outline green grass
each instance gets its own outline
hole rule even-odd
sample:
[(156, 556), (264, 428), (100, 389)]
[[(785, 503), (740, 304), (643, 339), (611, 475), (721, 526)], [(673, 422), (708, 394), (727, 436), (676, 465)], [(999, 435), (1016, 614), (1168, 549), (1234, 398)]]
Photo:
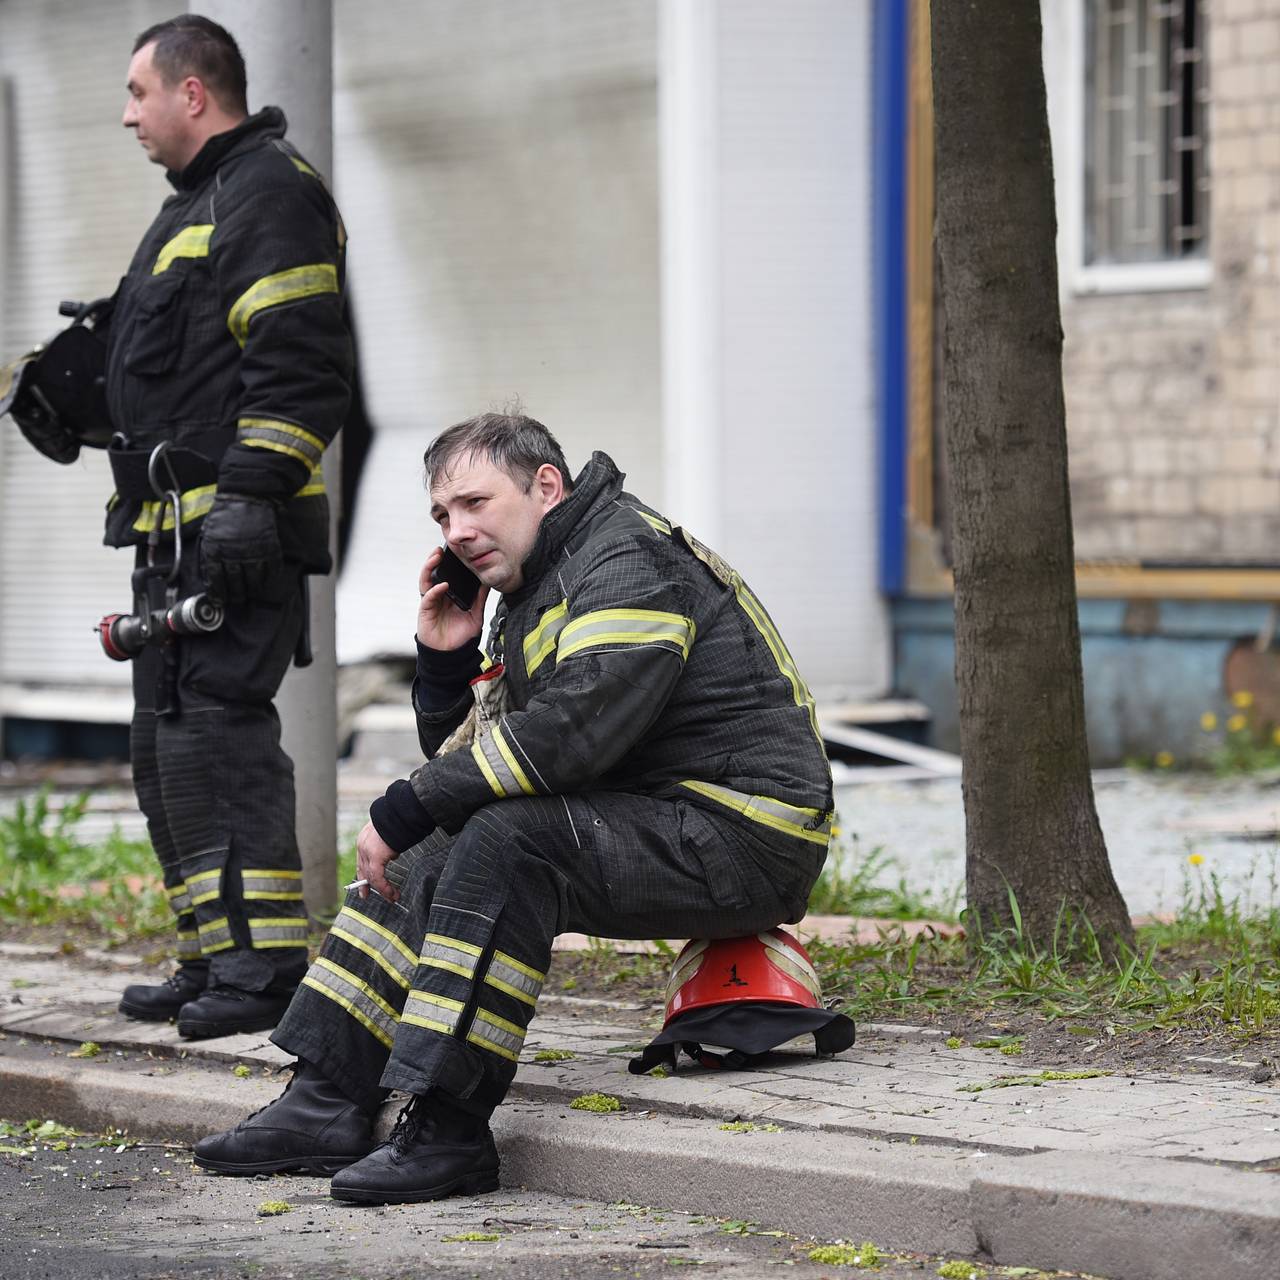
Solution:
[[(148, 841), (126, 839), (118, 830), (99, 843), (86, 842), (76, 831), (88, 807), (87, 792), (54, 810), (47, 788), (30, 798), (19, 799), (12, 814), (0, 818), (0, 920), (32, 924), (81, 924), (106, 934), (110, 941), (151, 937), (169, 928), (172, 919), (159, 879), (155, 858)], [(58, 892), (66, 885), (82, 891), (72, 898)], [(129, 877), (142, 877), (142, 883), (130, 883)]]
[[(88, 808), (88, 792), (55, 807), (47, 787), (32, 796), (18, 800), (11, 814), (0, 816), (0, 921), (28, 925), (62, 925), (85, 928), (103, 936), (108, 945), (170, 939), (172, 917), (160, 880), (159, 868), (149, 840), (125, 838), (117, 829), (103, 840), (89, 841), (78, 832)], [(356, 878), (354, 834), (338, 856), (339, 886)], [(74, 898), (66, 893), (67, 886), (79, 892)]]
[(1037, 947), (1015, 927), (982, 939), (971, 954), (964, 939), (922, 936), (909, 940), (888, 939), (866, 946), (814, 942), (809, 948), (828, 998), (838, 995), (853, 1018), (918, 1017), (960, 1012), (994, 1014), (1002, 1010), (1033, 1011), (1051, 1021), (1062, 1021), (1073, 1035), (1091, 1027), (1098, 1035), (1166, 1028), (1234, 1033), (1243, 1038), (1280, 1029), (1280, 910), (1274, 906), (1252, 914), (1223, 898), (1215, 880), (1197, 893), (1187, 892), (1175, 923), (1140, 927), (1135, 948), (1108, 962), (1087, 925), (1062, 921), (1049, 945)]
[(961, 888), (958, 884), (953, 892), (941, 898), (911, 890), (901, 872), (890, 884), (883, 881), (898, 871), (897, 863), (878, 846), (864, 857), (856, 847), (838, 841), (833, 847), (823, 871), (810, 895), (809, 913), (873, 917), (903, 920), (926, 919), (954, 921), (957, 917)]

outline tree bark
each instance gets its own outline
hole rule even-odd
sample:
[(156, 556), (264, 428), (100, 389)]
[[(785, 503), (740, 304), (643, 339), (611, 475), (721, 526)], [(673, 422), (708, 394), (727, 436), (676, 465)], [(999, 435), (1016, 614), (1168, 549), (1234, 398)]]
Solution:
[(1042, 64), (1040, 6), (1033, 0), (935, 0), (931, 7), (936, 183), (936, 238), (942, 280), (944, 413), (954, 560), (956, 668), (966, 824), (966, 883), (971, 935), (983, 936), (1014, 922), (1009, 893), (1015, 896), (1024, 934), (1041, 946), (1051, 943), (1064, 909), (1076, 919), (1087, 918), (1108, 953), (1134, 940), (1127, 909), (1114, 880), (1094, 802), (1087, 748), (1068, 477), (1052, 162)]

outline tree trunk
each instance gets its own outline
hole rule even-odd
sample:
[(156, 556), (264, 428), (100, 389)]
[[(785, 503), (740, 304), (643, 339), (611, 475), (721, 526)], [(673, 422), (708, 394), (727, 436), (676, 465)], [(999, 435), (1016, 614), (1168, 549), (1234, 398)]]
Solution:
[(1063, 910), (1090, 922), (1107, 952), (1134, 939), (1127, 909), (1113, 878), (1093, 798), (1086, 740), (1062, 383), (1053, 173), (1041, 55), (1041, 20), (1036, 0), (934, 0), (931, 16), (936, 172), (936, 230), (944, 323), (943, 380), (955, 584), (956, 658), (966, 831), (966, 884), (971, 934), (980, 935), (1012, 923), (1010, 892), (1015, 896), (1025, 934), (1041, 945), (1051, 941)]

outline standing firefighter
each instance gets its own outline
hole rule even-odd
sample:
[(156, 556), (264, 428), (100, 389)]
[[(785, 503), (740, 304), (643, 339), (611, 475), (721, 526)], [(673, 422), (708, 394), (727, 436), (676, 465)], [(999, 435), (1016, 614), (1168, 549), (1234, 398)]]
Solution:
[[(425, 455), (432, 510), (452, 553), (484, 584), (472, 601), (437, 549), (420, 575), (419, 666), (413, 697), (427, 761), (375, 802), (358, 842), (358, 867), (374, 892), (353, 890), (273, 1040), (301, 1060), (283, 1097), (234, 1129), (196, 1144), (197, 1164), (220, 1172), (246, 1174), (292, 1169), (334, 1173), (333, 1195), (355, 1201), (414, 1201), (495, 1188), (499, 1166), (487, 1120), (508, 1089), (546, 975), (554, 935), (571, 929), (611, 937), (733, 937), (801, 918), (831, 836), (831, 782), (808, 691), (769, 616), (745, 583), (723, 560), (622, 489), (623, 477), (601, 452), (571, 482), (561, 449), (544, 426), (522, 416), (488, 414), (448, 429)], [(390, 1087), (414, 1094), (389, 1142), (373, 1150), (372, 1117)], [(478, 643), (489, 589), (502, 593), (484, 655)]]
[[(232, 35), (206, 18), (186, 14), (149, 28), (135, 41), (123, 122), (175, 188), (142, 241), (113, 299), (72, 329), (105, 341), (105, 391), (115, 492), (107, 508), (107, 545), (136, 548), (135, 615), (103, 622), (102, 643), (112, 657), (133, 659), (132, 761), (134, 782), (177, 921), (179, 968), (163, 985), (127, 987), (120, 1008), (132, 1018), (161, 1021), (176, 1017), (181, 1035), (197, 1037), (267, 1029), (277, 1023), (306, 969), (307, 927), (295, 833), (292, 764), (281, 748), (273, 698), (305, 631), (304, 575), (329, 571), (328, 512), (319, 462), (347, 413), (353, 362), (342, 297), (345, 232), (320, 175), (284, 140), (286, 122), (277, 107), (247, 115), (244, 63)], [(40, 386), (40, 364), (31, 362), (8, 408), (38, 448), (65, 463), (94, 438)]]

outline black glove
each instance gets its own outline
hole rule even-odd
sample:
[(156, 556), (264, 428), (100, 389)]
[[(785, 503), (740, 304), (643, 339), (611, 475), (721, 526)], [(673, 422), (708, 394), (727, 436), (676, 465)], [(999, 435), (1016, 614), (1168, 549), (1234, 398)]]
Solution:
[(203, 524), (200, 540), (202, 574), (209, 591), (223, 603), (236, 604), (270, 597), (281, 572), (283, 558), (277, 523), (277, 504), (268, 499), (219, 493)]

